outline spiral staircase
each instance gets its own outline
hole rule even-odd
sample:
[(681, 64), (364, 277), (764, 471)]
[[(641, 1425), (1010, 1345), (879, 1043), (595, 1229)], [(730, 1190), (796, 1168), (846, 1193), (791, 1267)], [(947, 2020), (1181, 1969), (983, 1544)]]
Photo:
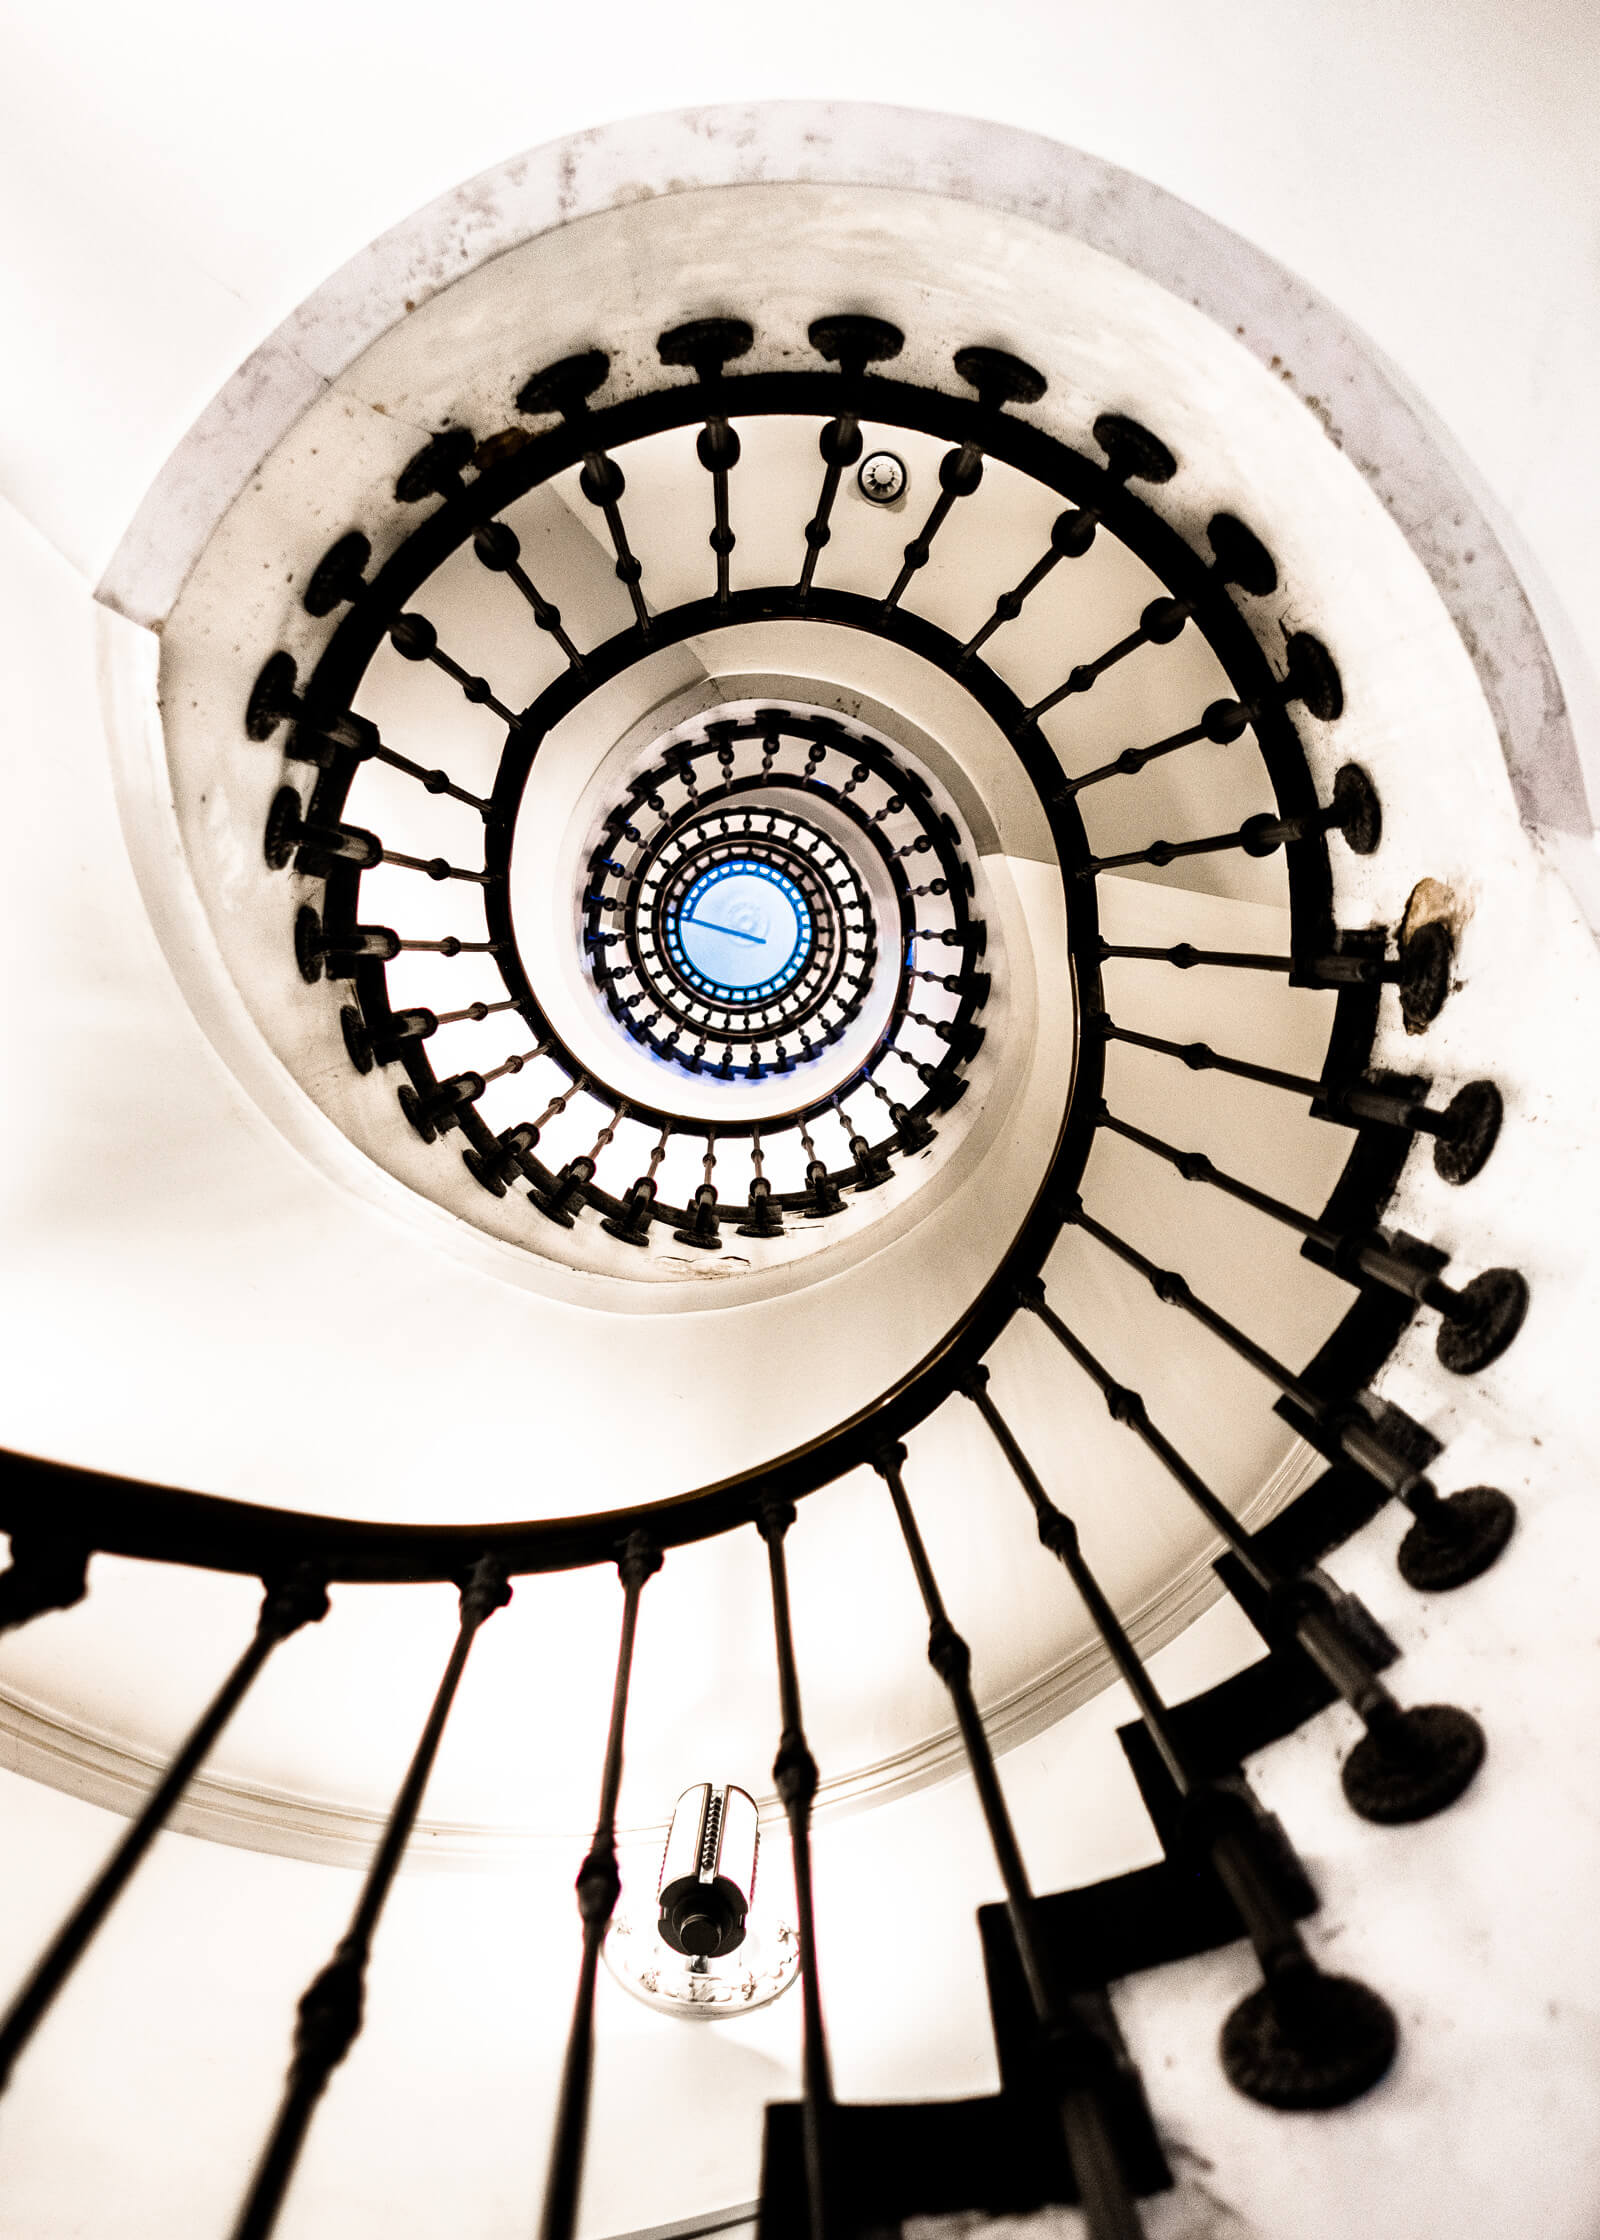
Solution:
[[(624, 2152), (606, 2099), (605, 1934), (683, 1777), (749, 1780), (800, 1927), (794, 2089), (766, 2097), (756, 2222), (763, 2240), (951, 2230), (1037, 2212), (1093, 2236), (1424, 2231), (1437, 2157), (1477, 2188), (1469, 2089), (1511, 2090), (1508, 2000), (1559, 2001), (1570, 1922), (1507, 1944), (1502, 1866), (1537, 1797), (1559, 1857), (1563, 1743), (1586, 1700), (1580, 1388), (1591, 937), (1518, 822), (1486, 689), (1424, 568), (1347, 459), (1234, 337), (1130, 268), (996, 205), (776, 167), (570, 211), (395, 310), (310, 403), (285, 391), (270, 442), (250, 420), (260, 369), (180, 451), (107, 579), (102, 666), (125, 828), (146, 906), (188, 1005), (271, 1149), (317, 1170), (320, 1196), (276, 1247), (291, 1350), (176, 1444), (189, 1474), (104, 1452), (10, 1454), (0, 1497), (11, 1694), (106, 1741), (132, 1653), (193, 1716), (80, 1897), (56, 1904), (0, 2026), (0, 2078), (19, 2102), (49, 2051), (174, 1826), (337, 1860), (346, 1917), (275, 2020), (283, 2080), (229, 2208), (236, 2239), (366, 2228), (313, 2149), (380, 2026), (365, 2005), (418, 1848), (560, 1834), (598, 1794), (556, 1996), (546, 1969), (520, 1986), (562, 2022), (559, 2073), (521, 2200), (461, 2198), (461, 2229), (607, 2232), (585, 2177)], [(983, 2089), (930, 2090), (898, 2040), (866, 2089), (849, 2033), (953, 1964), (988, 2004)], [(1588, 2229), (1577, 2066), (1537, 2108), (1567, 2232)], [(1137, 1799), (1134, 1835), (1096, 1859), (1099, 1798)], [(880, 1816), (916, 1810), (922, 1838), (873, 1850)], [(341, 1820), (284, 1802), (317, 1790), (360, 1797)], [(438, 2111), (470, 2164), (472, 2112)], [(1533, 2138), (1495, 2176), (1526, 2186)], [(293, 347), (321, 349), (315, 298)]]

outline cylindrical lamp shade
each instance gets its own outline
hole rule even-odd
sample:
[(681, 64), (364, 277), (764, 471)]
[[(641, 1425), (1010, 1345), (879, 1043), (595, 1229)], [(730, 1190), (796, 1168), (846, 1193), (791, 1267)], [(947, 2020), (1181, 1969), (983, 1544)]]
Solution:
[(676, 1806), (664, 1854), (659, 1889), (659, 1932), (665, 1944), (693, 1959), (718, 1959), (736, 1950), (745, 1940), (747, 1914), (753, 1898), (758, 1844), (757, 1812), (753, 1799), (742, 1788), (701, 1783), (683, 1791)]

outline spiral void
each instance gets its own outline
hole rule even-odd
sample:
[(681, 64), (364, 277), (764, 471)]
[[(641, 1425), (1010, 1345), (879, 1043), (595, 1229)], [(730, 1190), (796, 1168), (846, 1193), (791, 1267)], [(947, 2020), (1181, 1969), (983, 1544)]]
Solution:
[[(1279, 677), (1241, 631), (1231, 592), (1272, 592), (1275, 561), (1242, 521), (1219, 511), (1198, 556), (1142, 500), (1177, 471), (1165, 442), (1127, 414), (1101, 413), (1087, 457), (1014, 416), (1046, 393), (1046, 375), (1011, 352), (964, 344), (949, 363), (959, 395), (894, 380), (906, 336), (881, 317), (833, 313), (810, 323), (808, 369), (741, 376), (756, 331), (737, 317), (703, 318), (659, 334), (660, 387), (606, 404), (611, 359), (594, 348), (533, 371), (511, 400), (518, 419), (491, 434), (447, 426), (406, 461), (393, 484), (393, 524), (342, 531), (303, 583), (303, 613), (333, 628), (307, 670), (283, 647), (268, 653), (241, 714), (251, 741), (283, 740), (288, 769), (265, 820), (265, 863), (293, 883), (292, 951), (303, 982), (333, 988), (348, 1065), (393, 1084), (391, 1120), (516, 1217), (500, 1235), (613, 1273), (688, 1271), (700, 1255), (759, 1265), (811, 1253), (917, 1195), (963, 1140), (975, 1079), (1006, 1104), (1040, 1027), (1032, 970), (1010, 975), (970, 817), (992, 829), (995, 793), (1023, 791), (1079, 970), (1093, 925), (1082, 789), (1199, 741), (1230, 747), (1250, 730), (1290, 809), (1200, 844), (1258, 858), (1334, 827), (1369, 852), (1379, 832), (1376, 797), (1352, 764), (1321, 809), (1292, 753), (1291, 706), (1337, 715), (1339, 675), (1317, 638), (1296, 634)], [(1168, 647), (1188, 631), (1235, 679), (1177, 733), (1066, 780), (1045, 724), (1142, 649)], [(1113, 642), (1037, 690), (1016, 673), (1049, 657), (1041, 593), (1051, 577), (1085, 567), (1154, 589)], [(961, 554), (973, 626), (961, 633), (916, 611), (910, 596), (954, 519), (998, 483), (979, 575)], [(473, 667), (446, 614), (486, 644), (521, 633), (557, 655), (533, 696)], [(428, 766), (393, 740), (432, 728), (439, 679), (498, 735), (464, 731), (453, 768)], [(863, 642), (898, 655), (910, 685), (886, 728), (851, 687)], [(804, 659), (802, 677), (714, 675), (724, 647), (749, 656), (752, 636)], [(598, 637), (578, 624), (600, 557), (627, 601), (621, 625)], [(558, 492), (593, 532), (577, 555), (539, 511)], [(669, 657), (692, 646), (704, 672), (684, 714)], [(1157, 844), (1102, 863), (1161, 866), (1196, 844)], [(664, 567), (640, 557), (671, 530)], [(1011, 1047), (982, 1057), (997, 1019)], [(926, 701), (937, 730), (906, 718)]]

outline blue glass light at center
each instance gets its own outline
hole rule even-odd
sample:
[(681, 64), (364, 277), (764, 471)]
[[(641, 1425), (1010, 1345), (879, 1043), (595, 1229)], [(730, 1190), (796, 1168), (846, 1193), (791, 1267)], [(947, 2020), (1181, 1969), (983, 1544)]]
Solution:
[(810, 913), (798, 886), (775, 866), (755, 859), (735, 857), (713, 865), (696, 878), (669, 919), (666, 944), (679, 971), (704, 994), (737, 1002), (765, 1001), (782, 993), (802, 971), (812, 943)]

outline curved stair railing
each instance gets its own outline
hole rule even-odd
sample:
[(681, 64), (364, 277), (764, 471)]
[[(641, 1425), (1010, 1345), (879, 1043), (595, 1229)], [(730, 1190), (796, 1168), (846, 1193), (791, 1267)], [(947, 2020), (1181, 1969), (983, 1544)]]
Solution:
[[(1306, 633), (1289, 637), (1280, 675), (1233, 597), (1275, 584), (1274, 562), (1244, 525), (1218, 514), (1197, 553), (1129, 488), (1175, 471), (1159, 438), (1113, 413), (1095, 422), (1100, 461), (1070, 452), (1012, 413), (1042, 393), (1042, 376), (997, 350), (956, 352), (971, 399), (913, 388), (875, 372), (900, 346), (883, 321), (838, 316), (811, 329), (826, 371), (733, 375), (750, 333), (739, 321), (704, 321), (662, 337), (662, 359), (695, 379), (596, 408), (608, 361), (595, 351), (530, 379), (517, 404), (543, 426), (510, 442), (446, 430), (400, 476), (401, 503), (438, 503), (370, 580), (365, 535), (343, 536), (312, 574), (305, 605), (341, 618), (303, 687), (283, 653), (262, 669), (246, 727), (260, 741), (289, 718), (288, 760), (316, 770), (310, 800), (277, 805), (267, 852), (321, 880), (322, 902), (299, 910), (302, 963), (352, 981), (345, 1028), (352, 1061), (400, 1065), (408, 1116), (461, 1134), (470, 1171), (490, 1190), (522, 1179), (543, 1218), (592, 1218), (636, 1245), (662, 1226), (805, 1217), (865, 1188), (953, 1096), (970, 1042), (944, 1037), (920, 1097), (832, 1168), (813, 1153), (805, 1192), (778, 1194), (712, 1173), (693, 1207), (656, 1203), (652, 1172), (619, 1187), (600, 1172), (608, 1140), (554, 1172), (535, 1159), (539, 1123), (494, 1135), (458, 1081), (438, 1081), (384, 978), (405, 940), (360, 922), (359, 881), (383, 845), (340, 815), (361, 760), (382, 755), (432, 794), (463, 790), (390, 754), (351, 699), (380, 641), (438, 666), (505, 723), (506, 747), (484, 817), (483, 935), (446, 951), (493, 956), (512, 1010), (556, 1046), (515, 945), (505, 893), (510, 827), (542, 731), (643, 651), (740, 618), (794, 616), (890, 639), (958, 678), (1006, 733), (1047, 814), (1063, 871), (1083, 1036), (1045, 1186), (990, 1282), (931, 1354), (874, 1404), (803, 1449), (664, 1503), (512, 1525), (383, 1525), (263, 1508), (10, 1455), (0, 1483), (12, 1567), (0, 1579), (0, 1629), (73, 1605), (96, 1552), (260, 1577), (266, 1592), (253, 1640), (0, 2024), (0, 2085), (268, 1657), (326, 1610), (329, 1582), (456, 1581), (460, 1631), (346, 1934), (301, 2001), (285, 2093), (235, 2228), (235, 2240), (271, 2233), (323, 2088), (360, 2031), (365, 1966), (473, 1641), (520, 1575), (614, 1563), (622, 1590), (616, 1681), (594, 1840), (577, 1877), (584, 1946), (544, 2208), (544, 2240), (574, 2231), (588, 2105), (596, 1963), (619, 1889), (614, 1833), (635, 1625), (645, 1584), (676, 1547), (753, 1526), (768, 1549), (782, 1722), (774, 1772), (795, 1859), (804, 2008), (804, 2100), (767, 2112), (762, 2240), (834, 2240), (917, 2213), (1081, 2201), (1095, 2240), (1138, 2235), (1141, 2198), (1171, 2183), (1145, 2089), (1116, 2025), (1109, 1982), (1241, 1938), (1255, 1951), (1261, 1983), (1219, 2023), (1221, 2064), (1238, 2091), (1274, 2109), (1340, 2107), (1367, 2091), (1391, 2064), (1398, 2026), (1379, 1989), (1319, 1969), (1298, 1927), (1318, 1899), (1291, 1839), (1251, 1790), (1243, 1760), (1341, 1698), (1364, 1728), (1339, 1773), (1350, 1809), (1379, 1824), (1417, 1820), (1446, 1809), (1474, 1779), (1486, 1742), (1468, 1713), (1391, 1693), (1396, 1644), (1320, 1562), (1392, 1499), (1411, 1512), (1399, 1568), (1415, 1589), (1458, 1589), (1496, 1561), (1514, 1529), (1513, 1504), (1495, 1488), (1439, 1489), (1440, 1442), (1371, 1384), (1418, 1311), (1438, 1316), (1438, 1360), (1463, 1376), (1497, 1359), (1521, 1325), (1527, 1285), (1505, 1268), (1453, 1285), (1440, 1250), (1379, 1224), (1417, 1134), (1446, 1182), (1467, 1183), (1492, 1152), (1502, 1109), (1493, 1084), (1473, 1080), (1431, 1105), (1431, 1081), (1372, 1071), (1373, 1033), (1386, 986), (1421, 1028), (1449, 991), (1450, 936), (1434, 923), (1390, 946), (1385, 929), (1338, 927), (1330, 836), (1361, 852), (1380, 845), (1382, 813), (1367, 775), (1349, 764), (1320, 802), (1294, 726), (1297, 703), (1332, 722), (1343, 701), (1333, 657)], [(980, 1918), (1002, 2082), (996, 2096), (928, 2107), (844, 2105), (832, 2090), (811, 1893), (810, 1824), (819, 1773), (806, 1739), (785, 1556), (803, 1496), (864, 1464), (883, 1479), (928, 1616), (930, 1661), (948, 1690), (1006, 1896)], [(975, 1409), (1139, 1709), (1123, 1739), (1164, 1858), (1116, 1881), (1050, 1896), (1033, 1891), (980, 1714), (968, 1647), (953, 1625), (916, 1521), (903, 1438), (945, 1408)], [(1224, 1543), (1217, 1574), (1264, 1641), (1262, 1660), (1191, 1702), (1167, 1703), (991, 1388), (985, 1358), (1016, 1315), (1028, 1314)], [(1278, 1414), (1326, 1459), (1323, 1476), (1261, 1530), (1249, 1532), (1106, 1359), (1050, 1253), (1068, 1228), (1132, 1271), (1258, 1375)], [(1099, 1130), (1286, 1228), (1354, 1297), (1314, 1358), (1293, 1367), (1128, 1240), (1084, 1178)], [(1342, 1174), (1323, 1208), (1307, 1213), (1108, 1109), (1103, 1058), (1116, 1041), (1262, 1084), (1352, 1134)], [(1099, 966), (1110, 957), (1178, 971), (1273, 973), (1338, 998), (1319, 1078), (1147, 1033), (1106, 1011)], [(1105, 943), (1098, 930), (1095, 881), (1105, 870), (1222, 849), (1284, 856), (1292, 917), (1289, 956)], [(1168, 585), (1121, 639), (1028, 708), (982, 657), (1048, 572), (1081, 556), (1101, 531), (1121, 537)], [(1066, 501), (1048, 542), (964, 645), (906, 608), (903, 595), (988, 457), (1007, 461)], [(1235, 742), (1252, 733), (1275, 805), (1234, 829), (1096, 859), (1085, 842), (1080, 795), (1199, 741)], [(1072, 777), (1039, 724), (1118, 663), (1190, 626), (1204, 632), (1234, 690), (1176, 735)], [(829, 591), (815, 581), (843, 474), (861, 456), (863, 419), (947, 438), (938, 496), (881, 598)], [(514, 585), (567, 663), (559, 680), (519, 715), (449, 658), (409, 601), (461, 545)], [(714, 588), (688, 607), (652, 612), (627, 532), (620, 451), (643, 435), (700, 422)], [(607, 644), (578, 647), (496, 516), (540, 480), (579, 462), (634, 620)], [(790, 585), (749, 593), (730, 583), (739, 420), (781, 411), (821, 422), (822, 485)], [(708, 735), (642, 789), (589, 868), (592, 929), (625, 892), (630, 869), (693, 796), (736, 802), (738, 754), (777, 759), (781, 727), (758, 717), (741, 737)], [(969, 1025), (982, 1003), (958, 857), (937, 831), (922, 851), (891, 829), (889, 862), (935, 857), (956, 965), (950, 1016)], [(880, 788), (898, 783), (872, 755), (813, 736), (794, 782), (844, 794), (844, 759)], [(931, 972), (914, 912), (901, 923), (905, 974)], [(915, 1001), (906, 979), (867, 1085)], [(559, 1048), (556, 1059), (603, 1101), (606, 1089)]]

